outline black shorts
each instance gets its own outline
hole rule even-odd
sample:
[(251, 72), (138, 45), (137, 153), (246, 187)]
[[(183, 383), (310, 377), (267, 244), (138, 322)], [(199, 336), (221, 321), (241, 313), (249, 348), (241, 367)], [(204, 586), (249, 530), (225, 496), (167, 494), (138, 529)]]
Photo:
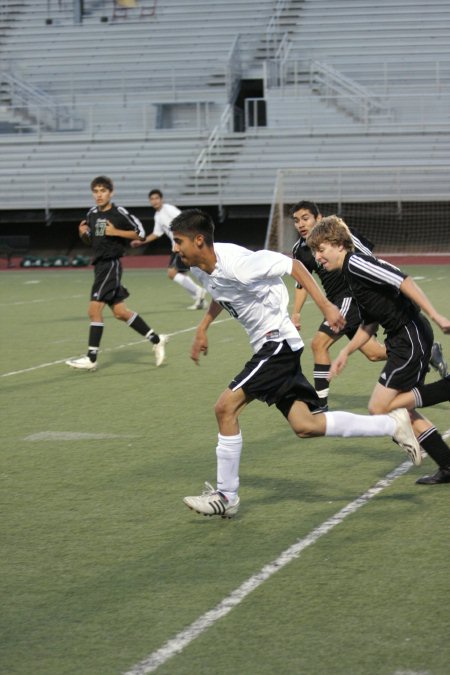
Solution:
[(354, 299), (350, 296), (344, 296), (339, 298), (335, 298), (331, 301), (339, 308), (346, 319), (346, 325), (339, 333), (335, 333), (330, 327), (327, 321), (324, 320), (317, 330), (326, 334), (336, 340), (344, 335), (350, 339), (352, 338), (358, 329), (361, 323), (361, 318), (358, 306)]
[(91, 291), (91, 301), (103, 302), (110, 306), (117, 304), (129, 297), (129, 293), (127, 289), (121, 285), (122, 267), (120, 259), (113, 259), (111, 260), (100, 260), (95, 263), (94, 273), (95, 275), (94, 282)]
[(303, 349), (293, 352), (286, 341), (280, 343), (269, 341), (246, 363), (243, 370), (234, 378), (229, 387), (233, 392), (241, 387), (247, 396), (264, 402), (270, 405), (275, 404), (286, 418), (294, 402), (298, 400), (307, 404), (311, 412), (319, 412), (323, 409), (315, 390), (303, 374), (301, 368), (300, 357)]
[(385, 341), (387, 353), (387, 360), (378, 381), (381, 385), (401, 391), (409, 391), (424, 382), (425, 376), (429, 370), (429, 363), (433, 341), (433, 332), (430, 323), (422, 314), (415, 319), (411, 321), (393, 334), (388, 336)]
[(183, 273), (188, 272), (190, 268), (184, 264), (179, 254), (175, 252), (172, 252), (168, 264), (168, 268), (175, 268), (178, 272)]

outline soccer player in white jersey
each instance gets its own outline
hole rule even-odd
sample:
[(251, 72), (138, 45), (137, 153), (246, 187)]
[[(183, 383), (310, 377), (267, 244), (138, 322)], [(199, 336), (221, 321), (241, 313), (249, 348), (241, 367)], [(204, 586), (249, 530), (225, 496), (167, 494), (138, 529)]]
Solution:
[[(438, 312), (412, 278), (393, 265), (356, 251), (348, 228), (343, 220), (335, 215), (322, 219), (311, 231), (307, 239), (308, 246), (313, 250), (317, 261), (328, 271), (341, 271), (360, 309), (362, 323), (352, 339), (341, 351), (332, 364), (330, 371), (331, 377), (340, 373), (346, 365), (348, 357), (368, 341), (379, 325), (384, 328), (387, 359), (369, 401), (369, 411), (373, 413), (384, 413), (405, 405), (405, 397), (400, 393), (415, 390), (419, 401), (423, 392), (426, 403), (443, 396), (447, 388), (446, 380), (429, 394), (429, 390), (424, 390), (424, 380), (428, 371), (433, 341), (433, 331), (428, 320), (420, 310), (427, 314), (444, 333), (450, 333), (450, 320)], [(419, 478), (416, 483), (430, 485), (450, 483), (450, 450), (433, 424), (413, 409), (411, 417), (414, 430), (421, 446), (439, 467), (435, 474)]]
[(149, 192), (149, 202), (155, 211), (153, 232), (145, 237), (144, 239), (131, 242), (131, 246), (135, 248), (143, 246), (152, 242), (164, 235), (168, 237), (171, 243), (172, 250), (168, 265), (167, 272), (169, 278), (181, 286), (191, 295), (193, 302), (188, 308), (189, 310), (204, 309), (206, 305), (205, 301), (206, 293), (204, 289), (193, 281), (189, 276), (189, 267), (184, 264), (177, 253), (173, 250), (173, 236), (170, 227), (172, 220), (182, 212), (174, 205), (164, 202), (163, 197), (163, 193), (158, 189), (154, 189)]
[(421, 453), (405, 409), (378, 416), (360, 415), (344, 412), (322, 412), (319, 397), (301, 371), (300, 356), (304, 345), (300, 334), (290, 319), (288, 311), (288, 293), (281, 276), (290, 275), (307, 290), (331, 326), (338, 331), (346, 323), (338, 309), (327, 299), (303, 264), (284, 255), (266, 250), (254, 252), (231, 243), (213, 243), (214, 223), (208, 214), (196, 209), (183, 211), (172, 223), (175, 249), (213, 298), (210, 306), (198, 327), (190, 356), (197, 365), (201, 353), (207, 354), (208, 346), (207, 329), (224, 308), (242, 324), (248, 334), (254, 354), (220, 396), (214, 408), (219, 428), (217, 451), (217, 488), (206, 483), (203, 495), (185, 497), (184, 502), (190, 509), (205, 515), (216, 515), (228, 518), (236, 514), (239, 508), (239, 467), (242, 444), (242, 437), (238, 419), (245, 406), (255, 399), (277, 405), (298, 437), (333, 436), (389, 436), (394, 438), (417, 465), (421, 463)]

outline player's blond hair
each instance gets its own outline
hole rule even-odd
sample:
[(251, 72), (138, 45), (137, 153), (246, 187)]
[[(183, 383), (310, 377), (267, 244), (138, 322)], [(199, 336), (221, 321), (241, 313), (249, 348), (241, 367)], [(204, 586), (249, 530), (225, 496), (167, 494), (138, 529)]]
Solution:
[(347, 251), (354, 251), (354, 246), (350, 231), (347, 225), (341, 218), (336, 215), (331, 215), (322, 219), (314, 226), (306, 239), (307, 246), (314, 251), (318, 250), (321, 244), (326, 242), (334, 246), (342, 245)]

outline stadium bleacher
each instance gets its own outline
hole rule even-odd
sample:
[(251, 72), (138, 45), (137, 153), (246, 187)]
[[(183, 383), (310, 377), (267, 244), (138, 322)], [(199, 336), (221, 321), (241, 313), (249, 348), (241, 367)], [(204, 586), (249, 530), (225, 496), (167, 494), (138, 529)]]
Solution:
[[(84, 208), (88, 183), (96, 172), (115, 176), (121, 199), (129, 205), (145, 205), (148, 185), (158, 185), (182, 206), (270, 205), (277, 169), (292, 167), (317, 170), (359, 168), (349, 199), (359, 199), (368, 192), (364, 170), (384, 168), (387, 177), (405, 167), (425, 168), (420, 182), (416, 172), (405, 173), (405, 196), (445, 198), (445, 180), (450, 168), (450, 7), (447, 0), (379, 0), (256, 0), (221, 2), (217, 0), (143, 0), (134, 8), (120, 12), (112, 0), (85, 1), (86, 13), (78, 24), (74, 19), (74, 3), (70, 0), (50, 2), (11, 0), (0, 17), (1, 56), (0, 111), (0, 197), (3, 210)], [(255, 122), (248, 110), (263, 101), (264, 122)], [(260, 95), (245, 95), (246, 82), (259, 82)], [(236, 111), (222, 124), (228, 106), (240, 108), (238, 124)]]

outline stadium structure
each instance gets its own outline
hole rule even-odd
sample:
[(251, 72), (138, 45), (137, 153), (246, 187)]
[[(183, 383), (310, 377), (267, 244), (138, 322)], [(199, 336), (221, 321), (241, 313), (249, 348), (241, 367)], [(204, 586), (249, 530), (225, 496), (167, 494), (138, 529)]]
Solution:
[(450, 4), (444, 0), (200, 0), (3, 0), (0, 16), (0, 226), (3, 245), (70, 252), (77, 248), (76, 225), (91, 203), (89, 184), (94, 175), (107, 174), (116, 182), (116, 201), (133, 210), (150, 230), (153, 218), (146, 199), (150, 188), (161, 188), (167, 200), (183, 208), (198, 207), (210, 210), (218, 224), (217, 238), (257, 248), (264, 246), (289, 252), (294, 235), (288, 207), (300, 199), (316, 200), (324, 214), (337, 213), (376, 243), (376, 251), (426, 256), (450, 254)]

